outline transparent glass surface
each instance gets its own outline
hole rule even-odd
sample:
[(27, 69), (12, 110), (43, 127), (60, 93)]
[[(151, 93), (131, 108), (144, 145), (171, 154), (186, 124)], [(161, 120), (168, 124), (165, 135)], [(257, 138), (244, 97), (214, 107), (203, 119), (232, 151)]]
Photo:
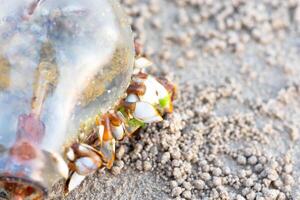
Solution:
[[(123, 94), (129, 83), (132, 71), (134, 58), (133, 39), (129, 23), (122, 11), (119, 4), (114, 0), (3, 0), (0, 6), (0, 150), (2, 154), (0, 164), (0, 173), (22, 163), (16, 159), (4, 167), (5, 162), (10, 159), (12, 152), (16, 155), (20, 148), (16, 150), (13, 148), (25, 141), (36, 151), (38, 156), (41, 152), (39, 167), (43, 168), (47, 159), (47, 152), (61, 153), (65, 144), (71, 142), (77, 134), (81, 123), (113, 106)], [(33, 162), (30, 158), (26, 163)]]

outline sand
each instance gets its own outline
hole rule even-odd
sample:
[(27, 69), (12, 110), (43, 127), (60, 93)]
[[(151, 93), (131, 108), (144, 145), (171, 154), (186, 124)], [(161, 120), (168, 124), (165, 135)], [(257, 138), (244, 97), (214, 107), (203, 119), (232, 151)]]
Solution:
[[(300, 199), (300, 55), (300, 1), (295, 0), (139, 0), (123, 0), (122, 3), (131, 17), (137, 40), (144, 45), (144, 54), (153, 60), (156, 65), (147, 69), (150, 73), (165, 76), (177, 83), (179, 91), (179, 96), (175, 103), (175, 113), (167, 116), (165, 122), (148, 126), (134, 137), (125, 141), (118, 145), (117, 160), (112, 170), (100, 171), (86, 179), (83, 184), (65, 199), (208, 199), (267, 200)], [(62, 199), (62, 187), (59, 183), (53, 190), (49, 199)]]

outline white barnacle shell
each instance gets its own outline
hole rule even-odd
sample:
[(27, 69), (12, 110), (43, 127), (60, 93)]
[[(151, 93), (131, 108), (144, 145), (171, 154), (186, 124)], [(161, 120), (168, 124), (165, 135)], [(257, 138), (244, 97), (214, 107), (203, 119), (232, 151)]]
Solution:
[(90, 157), (84, 157), (80, 158), (75, 161), (76, 171), (78, 174), (83, 175), (85, 176), (90, 174), (94, 172), (98, 169), (99, 165), (98, 161), (94, 160)]
[(137, 95), (133, 94), (129, 94), (126, 98), (125, 101), (129, 103), (134, 103), (138, 101), (139, 101), (139, 97)]
[(101, 144), (103, 140), (103, 136), (105, 127), (103, 125), (99, 125), (98, 128), (98, 136), (100, 144)]
[(69, 180), (67, 188), (67, 191), (70, 192), (79, 186), (85, 178), (86, 176), (81, 175), (77, 174), (79, 173), (73, 172), (70, 177)]
[(68, 148), (67, 153), (66, 151), (66, 156), (69, 161), (74, 161), (75, 159), (75, 154), (73, 149), (72, 148)]
[(90, 149), (88, 145), (81, 143), (78, 147), (78, 149), (81, 153), (88, 154), (90, 151)]
[(149, 103), (140, 101), (142, 102), (136, 102), (135, 110), (134, 110), (133, 114), (134, 118), (135, 118), (145, 123), (150, 123), (162, 121), (163, 119), (158, 112), (154, 107), (154, 106)]
[(122, 124), (118, 126), (116, 126), (112, 125), (111, 127), (112, 133), (115, 139), (120, 141), (121, 140), (124, 138), (125, 134), (124, 125)]
[(144, 101), (149, 103), (153, 105), (155, 105), (159, 104), (159, 100), (164, 98), (168, 96), (169, 95), (168, 92), (165, 87), (161, 84), (153, 77), (149, 75), (148, 76), (144, 83), (146, 87), (146, 90), (144, 95), (140, 96), (141, 101)]

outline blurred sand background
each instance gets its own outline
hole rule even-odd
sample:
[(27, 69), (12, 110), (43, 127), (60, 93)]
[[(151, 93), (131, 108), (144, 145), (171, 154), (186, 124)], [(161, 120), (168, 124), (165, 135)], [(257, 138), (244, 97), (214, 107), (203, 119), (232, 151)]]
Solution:
[[(160, 124), (150, 126), (131, 139), (119, 145), (115, 167), (110, 171), (103, 171), (87, 178), (81, 186), (65, 199), (145, 199), (235, 199), (263, 200), (300, 199), (300, 52), (300, 1), (296, 0), (121, 0), (131, 18), (134, 30), (139, 42), (144, 45), (144, 53), (156, 64), (147, 71), (159, 75), (165, 75), (178, 84), (180, 95), (175, 104), (175, 113), (167, 117), (167, 121)], [(50, 195), (50, 199), (63, 199), (61, 195), (62, 187), (58, 184)]]

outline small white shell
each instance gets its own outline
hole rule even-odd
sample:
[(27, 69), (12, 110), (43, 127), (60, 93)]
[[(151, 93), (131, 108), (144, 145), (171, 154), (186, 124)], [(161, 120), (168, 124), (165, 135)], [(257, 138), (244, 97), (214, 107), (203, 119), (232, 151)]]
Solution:
[(157, 92), (158, 98), (160, 99), (165, 98), (168, 94), (168, 92), (166, 88), (158, 81), (153, 76), (149, 75), (148, 76), (148, 77), (146, 81), (145, 82), (146, 86), (151, 85), (154, 87)]
[(85, 176), (90, 174), (97, 170), (98, 169), (98, 165), (97, 164), (92, 158), (88, 157), (84, 157), (80, 158), (75, 161), (76, 171), (78, 174), (83, 175)]
[(154, 85), (149, 83), (150, 82), (146, 81), (144, 83), (146, 86), (146, 90), (144, 95), (142, 96), (140, 96), (141, 101), (143, 101), (149, 103), (153, 105), (157, 105), (159, 102), (159, 100), (156, 89)]
[(137, 119), (145, 123), (150, 123), (162, 121), (163, 119), (157, 111), (150, 103), (144, 102), (137, 102), (135, 108), (134, 113), (133, 111), (133, 116)]
[(99, 125), (98, 128), (98, 135), (100, 142), (101, 144), (102, 142), (103, 136), (105, 127), (103, 125)]
[(89, 146), (81, 143), (78, 148), (79, 151), (86, 154), (90, 152), (90, 148), (88, 147)]
[(113, 125), (111, 126), (112, 132), (113, 135), (116, 140), (122, 140), (124, 138), (125, 134), (125, 132), (122, 124), (119, 126), (113, 126)]
[(168, 96), (168, 92), (165, 87), (161, 84), (153, 77), (149, 75), (148, 75), (147, 79), (144, 82), (146, 89), (145, 94), (142, 96), (140, 96), (141, 101), (147, 102), (153, 105), (155, 105), (159, 104), (159, 100), (164, 98)]
[(134, 103), (138, 101), (139, 101), (139, 99), (137, 95), (133, 94), (129, 94), (126, 99), (125, 101), (129, 103)]
[(79, 175), (78, 173), (74, 172), (70, 177), (70, 179), (68, 185), (68, 192), (70, 192), (79, 186), (85, 178), (86, 176)]
[(66, 151), (66, 156), (69, 161), (74, 161), (75, 159), (75, 154), (72, 148), (68, 148), (67, 153)]

